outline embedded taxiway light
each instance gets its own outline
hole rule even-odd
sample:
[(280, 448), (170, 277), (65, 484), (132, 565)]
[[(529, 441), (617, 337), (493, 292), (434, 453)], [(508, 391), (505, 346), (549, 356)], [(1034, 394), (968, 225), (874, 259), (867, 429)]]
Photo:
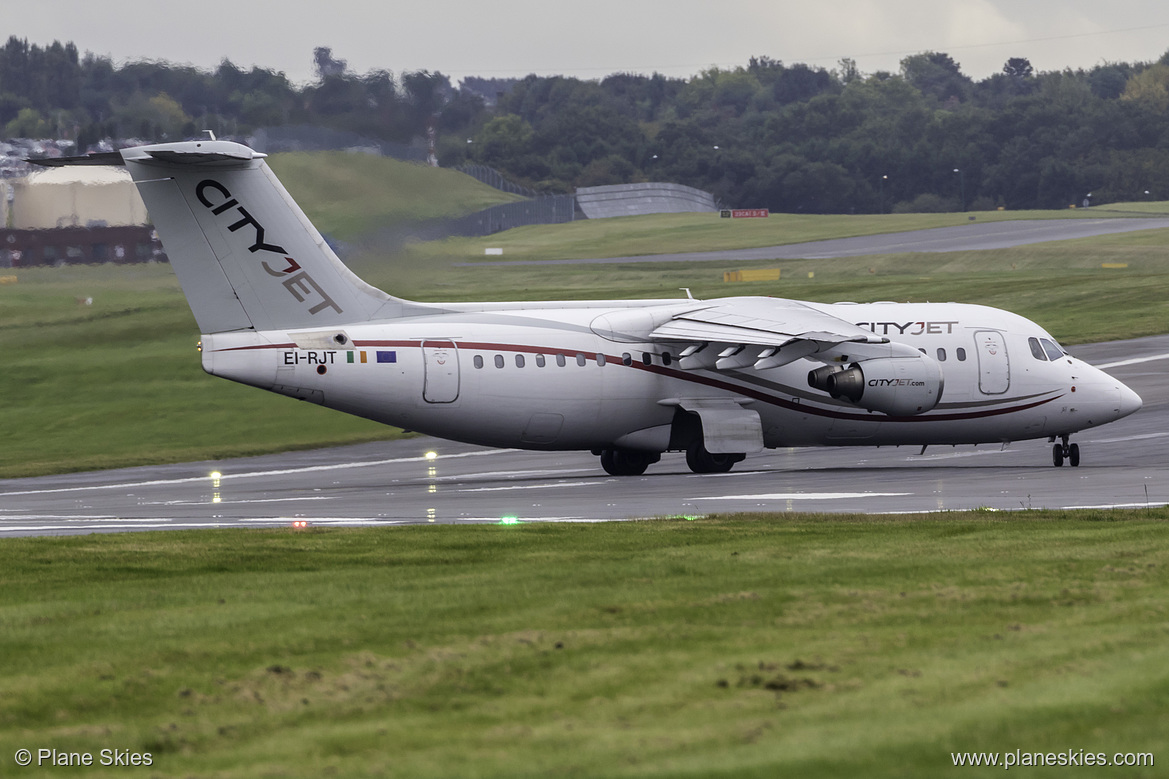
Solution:
[(432, 461), (438, 458), (438, 454), (434, 451), (429, 451), (425, 453), (425, 459)]

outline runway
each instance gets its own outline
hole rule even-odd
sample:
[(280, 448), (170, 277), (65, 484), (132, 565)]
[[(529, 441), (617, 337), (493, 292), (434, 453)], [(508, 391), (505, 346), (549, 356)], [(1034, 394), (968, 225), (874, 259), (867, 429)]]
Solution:
[(891, 513), (986, 508), (1006, 511), (1033, 508), (1132, 507), (1169, 504), (1166, 447), (1169, 443), (1169, 389), (1163, 377), (1169, 364), (1169, 335), (1085, 346), (1069, 350), (1120, 378), (1144, 398), (1144, 409), (1124, 420), (1074, 436), (1084, 453), (1081, 467), (1052, 467), (1047, 439), (1002, 446), (915, 448), (778, 449), (751, 456), (728, 474), (690, 474), (681, 454), (667, 454), (643, 476), (616, 478), (603, 473), (596, 457), (584, 452), (557, 453), (496, 450), (423, 438), (215, 462), (188, 463), (0, 481), (0, 537), (216, 527), (368, 526), (441, 523), (582, 522), (751, 511), (783, 511)]
[(614, 264), (719, 261), (748, 261), (782, 259), (824, 259), (853, 256), (923, 252), (927, 253), (992, 250), (1048, 242), (1169, 227), (1169, 219), (1149, 217), (1101, 217), (1051, 220), (1027, 220), (972, 223), (957, 226), (883, 234), (869, 235), (757, 248), (586, 259), (483, 261), (458, 264), (465, 266), (491, 266)]

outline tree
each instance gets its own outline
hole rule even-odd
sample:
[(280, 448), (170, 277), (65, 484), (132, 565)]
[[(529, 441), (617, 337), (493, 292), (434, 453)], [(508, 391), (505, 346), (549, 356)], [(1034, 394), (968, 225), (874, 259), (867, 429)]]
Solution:
[(522, 158), (532, 152), (532, 143), (534, 132), (530, 124), (517, 115), (509, 114), (492, 119), (486, 123), (474, 139), (475, 150), (474, 157), (479, 161), (502, 168), (511, 167)]
[(20, 109), (16, 117), (5, 125), (4, 130), (7, 138), (46, 138), (51, 136), (49, 123), (43, 118), (39, 112), (32, 108), (25, 107)]
[(952, 98), (962, 101), (968, 99), (972, 86), (972, 81), (961, 72), (960, 67), (948, 54), (937, 52), (927, 52), (920, 54), (908, 56), (901, 61), (901, 68), (903, 77), (927, 96), (931, 96), (939, 102), (944, 102)]
[(1155, 64), (1129, 79), (1122, 94), (1120, 99), (1144, 103), (1157, 112), (1165, 112), (1169, 107), (1169, 65), (1161, 64)]
[(1034, 74), (1033, 68), (1029, 60), (1025, 58), (1014, 57), (1007, 60), (1002, 69), (1003, 74), (1013, 79), (1020, 80), (1024, 80), (1032, 78)]
[(347, 64), (346, 60), (333, 58), (331, 47), (316, 47), (313, 53), (314, 69), (321, 80), (343, 76), (346, 72)]

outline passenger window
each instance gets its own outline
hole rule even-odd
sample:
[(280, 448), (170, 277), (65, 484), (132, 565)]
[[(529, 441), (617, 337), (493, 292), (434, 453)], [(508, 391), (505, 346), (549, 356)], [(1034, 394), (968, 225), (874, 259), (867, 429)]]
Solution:
[(937, 348), (937, 359), (939, 362), (943, 362), (947, 360), (946, 350), (943, 348)]
[(566, 359), (564, 354), (557, 354), (555, 357), (557, 365), (560, 367), (566, 367)]
[(578, 353), (576, 356), (576, 361), (578, 366), (583, 367), (586, 365), (587, 360), (586, 356), (582, 353)]
[(622, 353), (622, 364), (626, 366), (632, 366), (632, 355), (629, 353)]
[(959, 346), (956, 350), (956, 356), (959, 361), (966, 361), (966, 350)]
[(927, 354), (927, 350), (924, 348), (919, 347), (919, 351), (923, 354)]
[(662, 362), (664, 366), (669, 366), (672, 361), (672, 355), (668, 352), (663, 352), (661, 356), (662, 358)]
[(535, 356), (535, 360), (537, 367), (543, 368), (546, 364), (546, 357), (542, 354), (538, 354)]
[(516, 367), (521, 368), (525, 367), (525, 357), (521, 354), (516, 354), (515, 359)]
[(484, 361), (482, 355), (475, 355), (473, 359), (473, 364), (476, 369), (482, 369), (484, 366)]
[(1041, 343), (1049, 359), (1053, 361), (1060, 359), (1065, 353), (1061, 348), (1052, 341), (1048, 339), (1042, 339)]
[(504, 366), (504, 359), (502, 355), (497, 354), (494, 358), (494, 363), (497, 368), (502, 369)]
[(602, 353), (598, 353), (596, 356), (596, 361), (598, 366), (604, 366), (606, 363), (606, 356)]
[(642, 361), (644, 365), (648, 366), (652, 366), (652, 355), (649, 353), (642, 353)]
[(1029, 347), (1034, 358), (1041, 361), (1047, 361), (1047, 357), (1038, 339), (1034, 337), (1030, 337), (1028, 340)]

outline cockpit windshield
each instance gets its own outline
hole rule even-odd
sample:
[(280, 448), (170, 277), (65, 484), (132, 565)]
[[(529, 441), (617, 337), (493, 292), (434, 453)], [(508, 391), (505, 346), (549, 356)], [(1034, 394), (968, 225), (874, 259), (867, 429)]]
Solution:
[(1035, 337), (1029, 337), (1028, 342), (1031, 352), (1034, 358), (1041, 361), (1054, 361), (1059, 359), (1067, 353), (1052, 340), (1047, 338), (1040, 339)]
[(1040, 340), (1043, 348), (1050, 360), (1054, 361), (1064, 356), (1066, 352), (1052, 340), (1044, 338)]

